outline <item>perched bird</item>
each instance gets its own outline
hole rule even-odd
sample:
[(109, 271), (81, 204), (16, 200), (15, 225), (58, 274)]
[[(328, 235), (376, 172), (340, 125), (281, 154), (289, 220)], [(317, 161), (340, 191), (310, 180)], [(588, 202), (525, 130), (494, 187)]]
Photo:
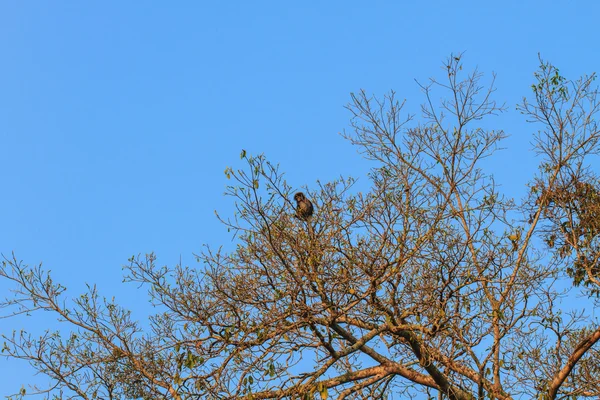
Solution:
[(306, 221), (310, 219), (313, 214), (314, 208), (310, 200), (308, 200), (303, 192), (299, 192), (294, 195), (294, 199), (297, 203), (296, 210), (296, 216), (300, 219)]

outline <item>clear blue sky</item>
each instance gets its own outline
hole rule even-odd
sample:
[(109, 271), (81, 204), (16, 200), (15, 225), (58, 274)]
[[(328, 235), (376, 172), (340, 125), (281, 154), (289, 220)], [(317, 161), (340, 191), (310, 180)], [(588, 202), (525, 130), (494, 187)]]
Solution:
[[(507, 102), (510, 112), (488, 122), (512, 134), (495, 165), (497, 178), (509, 192), (518, 195), (534, 165), (528, 144), (533, 130), (513, 108), (522, 96), (529, 94), (539, 51), (569, 78), (600, 70), (597, 17), (600, 11), (598, 1), (371, 1), (326, 1), (320, 2), (258, 1), (219, 2), (197, 1), (64, 1), (30, 2), (6, 0), (0, 3), (0, 170), (2, 181), (0, 201), (0, 251), (31, 264), (43, 263), (73, 296), (84, 290), (84, 282), (97, 284), (101, 292), (133, 308), (147, 307), (146, 295), (130, 285), (121, 285), (121, 267), (131, 255), (156, 251), (159, 264), (194, 263), (192, 253), (200, 250), (202, 243), (231, 244), (227, 231), (215, 220), (214, 209), (227, 216), (233, 205), (221, 195), (227, 182), (223, 173), (226, 166), (238, 167), (241, 148), (253, 154), (264, 153), (286, 171), (290, 183), (298, 187), (344, 175), (363, 176), (368, 166), (337, 133), (348, 126), (349, 114), (343, 107), (351, 93), (363, 88), (380, 96), (392, 88), (415, 110), (423, 99), (414, 81), (440, 74), (441, 62), (452, 52), (465, 51), (465, 67), (497, 72), (498, 100)], [(0, 395), (11, 393), (30, 380), (30, 372), (23, 363), (0, 359)], [(12, 320), (0, 320), (0, 332), (22, 328)], [(23, 323), (38, 329), (44, 327), (32, 319)]]

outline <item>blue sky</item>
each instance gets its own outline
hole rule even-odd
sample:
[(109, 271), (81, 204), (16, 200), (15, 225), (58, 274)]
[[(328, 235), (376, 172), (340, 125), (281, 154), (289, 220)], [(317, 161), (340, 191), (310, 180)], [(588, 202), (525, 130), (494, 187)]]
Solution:
[[(597, 22), (600, 6), (596, 1), (456, 1), (452, 2), (354, 1), (303, 2), (111, 1), (94, 2), (67, 1), (39, 2), (0, 2), (0, 170), (2, 181), (0, 201), (0, 253), (15, 255), (29, 264), (43, 263), (73, 296), (84, 290), (84, 282), (97, 284), (101, 292), (133, 308), (145, 308), (148, 300), (131, 285), (121, 285), (121, 267), (131, 255), (156, 251), (159, 264), (195, 264), (192, 254), (204, 243), (231, 244), (230, 236), (215, 218), (214, 209), (227, 216), (233, 204), (222, 195), (227, 181), (223, 172), (227, 166), (239, 167), (241, 148), (252, 154), (265, 153), (271, 161), (280, 163), (291, 184), (298, 187), (344, 175), (364, 176), (369, 166), (337, 133), (348, 127), (349, 113), (343, 108), (352, 92), (362, 89), (380, 95), (393, 88), (413, 111), (424, 100), (413, 79), (424, 81), (430, 76), (440, 76), (441, 63), (451, 52), (465, 52), (465, 68), (497, 73), (497, 99), (507, 104), (509, 112), (487, 123), (510, 133), (507, 148), (491, 166), (509, 195), (519, 196), (535, 165), (529, 144), (533, 130), (513, 108), (522, 96), (529, 95), (538, 53), (558, 66), (568, 78), (600, 70)], [(0, 396), (30, 381), (30, 372), (23, 363), (0, 359)], [(14, 320), (0, 320), (0, 332), (22, 328)], [(19, 323), (39, 329), (44, 326), (30, 319)]]

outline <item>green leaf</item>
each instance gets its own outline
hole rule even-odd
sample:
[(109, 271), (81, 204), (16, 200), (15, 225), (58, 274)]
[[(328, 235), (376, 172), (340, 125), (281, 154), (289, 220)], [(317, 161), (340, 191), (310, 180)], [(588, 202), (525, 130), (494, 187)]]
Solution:
[(246, 157), (246, 150), (242, 149), (240, 156), (240, 159), (242, 159)]
[(270, 377), (274, 377), (275, 375), (275, 368), (273, 363), (270, 363), (268, 371)]

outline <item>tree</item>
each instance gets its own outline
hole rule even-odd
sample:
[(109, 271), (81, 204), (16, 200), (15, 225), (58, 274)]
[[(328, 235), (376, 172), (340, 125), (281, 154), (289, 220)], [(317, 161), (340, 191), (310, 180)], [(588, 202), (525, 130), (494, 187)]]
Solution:
[[(233, 183), (226, 192), (235, 199), (236, 215), (221, 220), (236, 236), (236, 248), (229, 252), (208, 247), (198, 256), (202, 268), (157, 267), (154, 254), (131, 258), (125, 279), (145, 285), (154, 304), (162, 310), (150, 319), (151, 329), (143, 332), (127, 310), (99, 295), (93, 287), (83, 296), (66, 302), (63, 290), (41, 267), (28, 267), (14, 257), (5, 259), (0, 274), (15, 283), (15, 296), (2, 305), (13, 314), (50, 310), (72, 327), (70, 335), (50, 331), (39, 338), (21, 331), (5, 339), (3, 354), (26, 360), (55, 384), (46, 390), (48, 397), (213, 399), (390, 398), (422, 396), (453, 399), (579, 398), (600, 396), (600, 324), (590, 319), (583, 309), (566, 310), (560, 299), (581, 294), (597, 306), (600, 292), (599, 179), (590, 166), (590, 157), (598, 153), (600, 134), (595, 118), (599, 107), (594, 74), (573, 82), (562, 77), (554, 66), (542, 60), (531, 97), (517, 107), (535, 125), (534, 149), (540, 156), (539, 172), (530, 181), (527, 198), (517, 202), (502, 195), (491, 174), (482, 169), (481, 160), (493, 156), (506, 135), (503, 131), (485, 129), (479, 122), (505, 110), (493, 100), (494, 80), (484, 86), (481, 72), (464, 75), (460, 56), (451, 56), (445, 64), (445, 78), (421, 85), (425, 98), (420, 123), (403, 114), (403, 105), (392, 92), (379, 100), (363, 92), (351, 95), (352, 132), (344, 135), (372, 162), (369, 192), (359, 193), (353, 179), (341, 179), (304, 191), (316, 207), (310, 220), (295, 218), (293, 191), (278, 168), (263, 156), (242, 155), (246, 168), (225, 171)], [(445, 92), (445, 100), (436, 103), (437, 91)]]

